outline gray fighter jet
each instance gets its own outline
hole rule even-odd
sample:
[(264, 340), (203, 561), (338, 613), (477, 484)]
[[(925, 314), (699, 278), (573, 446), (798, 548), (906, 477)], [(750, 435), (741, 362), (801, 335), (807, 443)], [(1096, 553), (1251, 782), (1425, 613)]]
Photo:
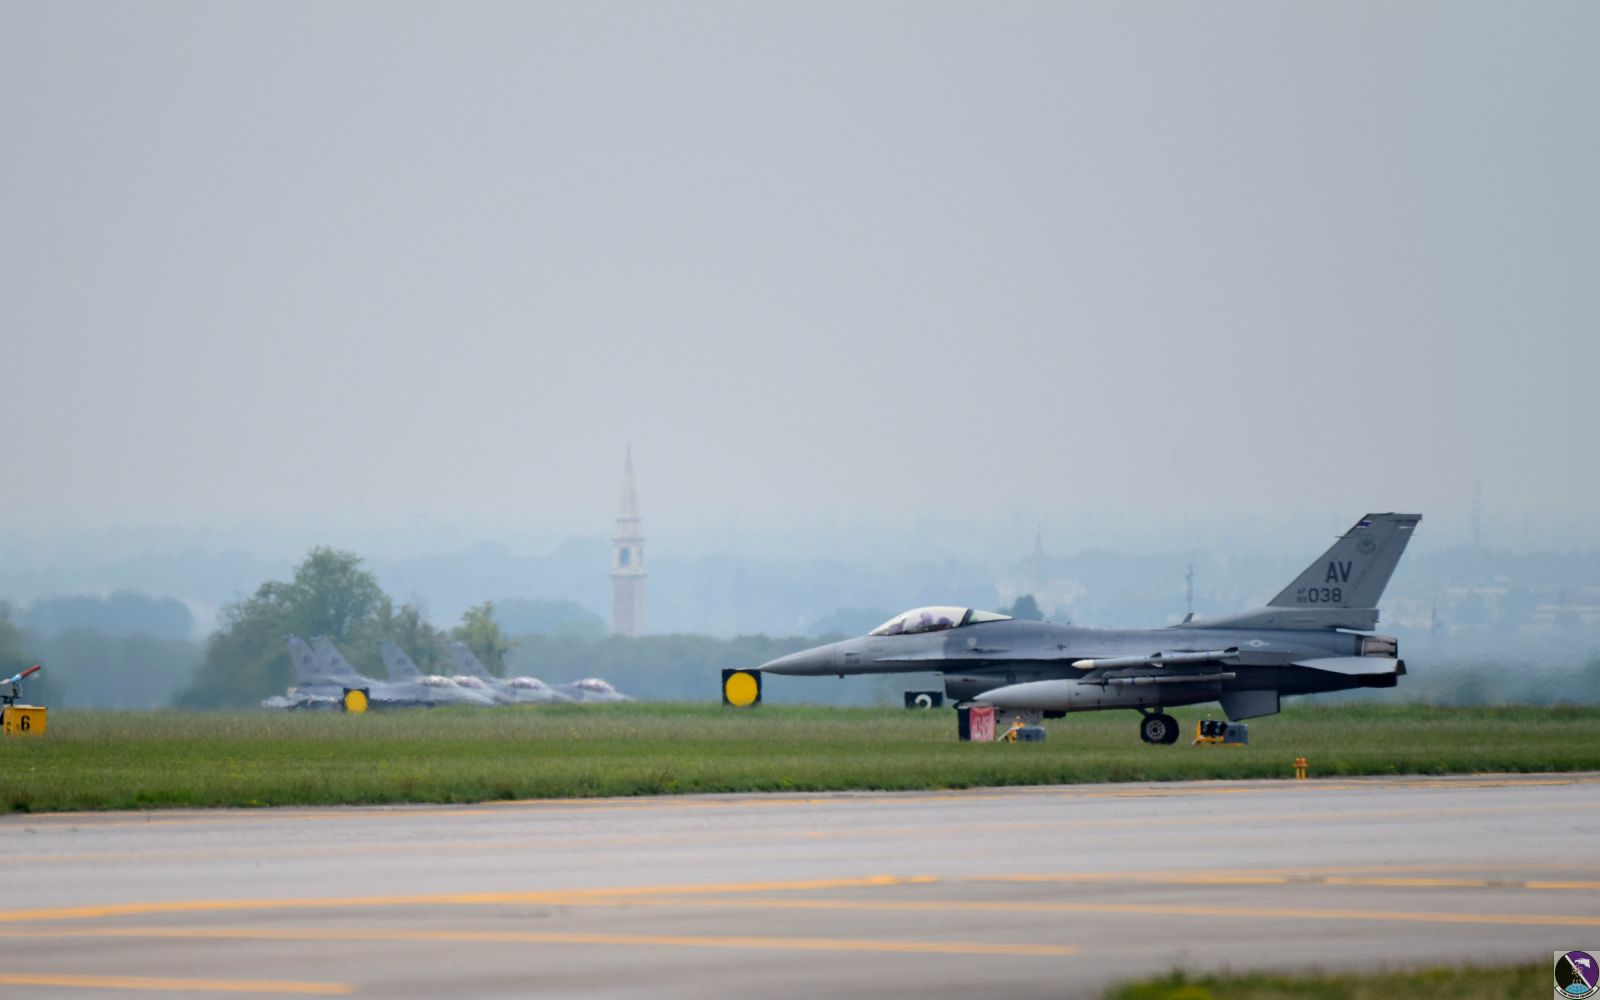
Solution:
[[(340, 693), (346, 687), (368, 688), (370, 702), (374, 708), (407, 707), (435, 707), (451, 705), (487, 706), (495, 704), (494, 699), (483, 692), (465, 689), (446, 678), (421, 676), (417, 679), (393, 679), (389, 681), (379, 681), (360, 675), (327, 637), (318, 637), (311, 643), (320, 677), (340, 687)], [(305, 645), (291, 636), (291, 654), (296, 656), (295, 645)]]
[(451, 677), (440, 675), (425, 675), (412, 659), (393, 640), (384, 640), (380, 645), (380, 652), (390, 679), (397, 682), (425, 684), (432, 687), (448, 689), (453, 688), (465, 692), (473, 704), (482, 704), (485, 697), (493, 704), (504, 703), (493, 692), (475, 678)]
[(263, 707), (299, 710), (338, 710), (347, 688), (367, 687), (369, 682), (361, 678), (341, 680), (330, 675), (325, 671), (319, 658), (303, 640), (291, 635), (287, 641), (292, 674), (292, 684), (285, 695), (272, 696), (262, 701)]
[(493, 675), (466, 645), (458, 640), (447, 644), (447, 651), (455, 665), (457, 673), (454, 679), (459, 684), (484, 693), (500, 704), (531, 704), (565, 702), (574, 700), (536, 678), (528, 676), (501, 678)]
[(1146, 742), (1171, 744), (1178, 738), (1178, 726), (1165, 708), (1217, 700), (1231, 721), (1278, 713), (1281, 696), (1394, 685), (1406, 671), (1394, 638), (1372, 633), (1378, 622), (1377, 603), (1421, 515), (1386, 513), (1365, 516), (1265, 607), (1210, 620), (1187, 620), (1171, 628), (1147, 630), (1100, 629), (1015, 620), (1001, 614), (960, 607), (923, 607), (895, 617), (866, 636), (820, 646), (773, 660), (758, 669), (780, 675), (829, 675), (933, 671), (943, 673), (948, 697), (962, 704), (990, 705), (1026, 718), (1059, 717), (1068, 712), (1131, 708), (1143, 713), (1139, 734)]
[(507, 695), (512, 701), (523, 703), (533, 702), (566, 701), (585, 703), (609, 703), (633, 701), (634, 699), (617, 691), (609, 682), (599, 678), (585, 678), (573, 682), (551, 686), (534, 677), (522, 676), (505, 679), (494, 677), (463, 642), (453, 641), (446, 646), (459, 671), (456, 680), (463, 683), (476, 678), (492, 689)]

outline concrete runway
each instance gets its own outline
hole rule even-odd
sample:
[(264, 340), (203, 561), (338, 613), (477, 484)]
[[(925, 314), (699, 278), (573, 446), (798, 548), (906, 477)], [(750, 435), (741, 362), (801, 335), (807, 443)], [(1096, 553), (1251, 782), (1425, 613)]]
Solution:
[(1102, 785), (893, 794), (747, 795), (509, 803), (462, 807), (351, 808), (10, 816), (0, 821), (7, 854), (0, 871), (0, 997), (102, 997), (136, 989), (176, 996), (353, 995), (372, 997), (681, 996), (1096, 996), (1108, 982), (1180, 968), (1352, 968), (1458, 962), (1544, 962), (1553, 950), (1600, 947), (1600, 773), (1554, 775)]

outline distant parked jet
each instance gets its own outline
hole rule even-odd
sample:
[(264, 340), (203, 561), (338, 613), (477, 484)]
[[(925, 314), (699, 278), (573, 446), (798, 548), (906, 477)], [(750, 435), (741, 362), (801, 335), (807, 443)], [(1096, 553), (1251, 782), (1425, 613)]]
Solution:
[(458, 689), (474, 696), (475, 703), (482, 697), (488, 697), (492, 703), (502, 703), (475, 678), (454, 678), (442, 675), (424, 675), (414, 661), (393, 640), (384, 640), (380, 645), (380, 651), (389, 677), (392, 681), (425, 684), (436, 687)]
[(598, 678), (584, 678), (569, 683), (556, 685), (555, 689), (573, 700), (584, 703), (609, 703), (634, 701), (634, 699), (617, 691), (608, 681)]
[(481, 690), (489, 694), (502, 704), (547, 704), (574, 700), (534, 677), (526, 676), (503, 678), (493, 675), (488, 669), (462, 641), (451, 641), (446, 647), (457, 672), (454, 679), (460, 684)]
[(291, 671), (291, 684), (285, 695), (272, 696), (262, 701), (262, 707), (301, 710), (335, 710), (340, 708), (347, 688), (366, 687), (367, 683), (342, 683), (324, 672), (316, 655), (303, 640), (291, 635), (287, 640)]

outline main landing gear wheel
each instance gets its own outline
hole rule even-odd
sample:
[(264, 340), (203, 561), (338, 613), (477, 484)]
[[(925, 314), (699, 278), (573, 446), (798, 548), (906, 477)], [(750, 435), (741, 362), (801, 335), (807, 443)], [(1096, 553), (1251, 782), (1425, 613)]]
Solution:
[(1168, 745), (1176, 743), (1179, 733), (1177, 722), (1173, 717), (1160, 713), (1145, 715), (1140, 724), (1140, 737), (1146, 743)]

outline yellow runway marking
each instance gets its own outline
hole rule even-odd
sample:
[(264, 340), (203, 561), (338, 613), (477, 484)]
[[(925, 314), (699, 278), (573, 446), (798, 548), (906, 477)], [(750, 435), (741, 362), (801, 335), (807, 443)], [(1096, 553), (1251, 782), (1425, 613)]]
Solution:
[(806, 891), (916, 884), (937, 881), (931, 877), (873, 876), (869, 877), (805, 881), (594, 888), (516, 893), (480, 893), (227, 900), (153, 901), (92, 906), (0, 911), (0, 923), (86, 919), (135, 915), (309, 909), (421, 906), (465, 906), (533, 904), (555, 905), (570, 901), (618, 896), (633, 898), (678, 897), (709, 893), (734, 893), (784, 891)]
[(1349, 877), (1330, 876), (1314, 880), (1336, 885), (1396, 887), (1499, 888), (1511, 888), (1543, 891), (1548, 890), (1565, 891), (1574, 890), (1593, 891), (1600, 890), (1600, 882), (1590, 881), (1565, 881), (1498, 879), (1401, 878)]
[(0, 986), (27, 986), (140, 991), (279, 994), (310, 995), (346, 995), (354, 992), (350, 984), (338, 983), (256, 980), (225, 980), (160, 977), (68, 975), (36, 973), (0, 972)]
[(336, 928), (155, 928), (102, 928), (23, 931), (11, 936), (34, 938), (106, 938), (212, 940), (455, 943), (487, 943), (691, 947), (702, 948), (991, 956), (1071, 956), (1078, 951), (1072, 946), (998, 942), (931, 941), (732, 935), (672, 935), (613, 933), (418, 930), (388, 929), (355, 930)]
[(1022, 901), (781, 899), (696, 897), (631, 899), (619, 898), (574, 900), (567, 904), (575, 907), (644, 906), (714, 907), (787, 910), (897, 911), (1127, 915), (1154, 915), (1360, 921), (1527, 926), (1600, 927), (1600, 916), (1470, 913), (1319, 908), (1231, 906), (1221, 905), (1035, 902)]
[(1406, 877), (1367, 875), (1346, 875), (1288, 872), (1282, 874), (1241, 872), (1148, 872), (1085, 872), (1080, 873), (1049, 875), (976, 876), (960, 879), (965, 882), (1023, 884), (1074, 884), (1129, 883), (1160, 885), (1328, 885), (1406, 888), (1453, 888), (1588, 891), (1600, 891), (1600, 881), (1556, 880), (1533, 880), (1512, 878)]
[[(541, 850), (569, 846), (630, 846), (686, 843), (698, 845), (729, 841), (738, 844), (748, 842), (750, 835), (744, 827), (718, 831), (693, 830), (680, 833), (622, 835), (587, 837), (568, 835), (475, 842), (411, 840), (407, 842), (314, 849), (279, 849), (254, 846), (205, 850), (168, 850), (8, 856), (11, 863), (127, 863), (148, 860), (220, 860), (282, 858), (293, 861), (315, 858), (430, 855), (443, 851), (498, 851)], [(885, 826), (856, 825), (842, 830), (821, 831), (786, 829), (763, 832), (764, 841), (849, 840), (888, 837), (927, 839), (939, 836), (1045, 830), (1112, 830), (1126, 828), (1235, 826), (1261, 822), (1311, 824), (1450, 815), (1522, 814), (1527, 810), (1521, 805), (1321, 812), (1242, 814), (1197, 817), (1181, 816), (1150, 818), (1104, 817), (1057, 820), (1024, 820)], [(1572, 804), (1568, 809), (1600, 809), (1600, 802)]]
[(1183, 782), (1163, 783), (1133, 788), (1104, 788), (1092, 785), (1052, 786), (1023, 786), (1004, 790), (976, 789), (963, 791), (907, 792), (892, 795), (841, 793), (799, 797), (755, 793), (725, 797), (663, 797), (631, 799), (583, 798), (511, 800), (450, 807), (336, 807), (295, 812), (244, 810), (200, 813), (192, 811), (154, 814), (132, 819), (111, 818), (105, 813), (56, 813), (0, 821), (37, 826), (84, 825), (93, 828), (270, 821), (311, 821), (406, 818), (411, 820), (525, 811), (566, 810), (593, 812), (831, 805), (864, 805), (1023, 800), (1045, 798), (1173, 797), (1295, 792), (1327, 792), (1377, 788), (1391, 790), (1542, 786), (1600, 783), (1600, 772), (1526, 774), (1475, 774), (1453, 779), (1421, 776), (1325, 779), (1302, 783), (1265, 779), (1258, 782), (1207, 785)]
[(1324, 875), (1341, 874), (1370, 875), (1381, 872), (1402, 872), (1411, 873), (1434, 872), (1503, 872), (1509, 869), (1533, 871), (1557, 871), (1568, 872), (1576, 870), (1600, 873), (1600, 867), (1556, 862), (1513, 862), (1490, 864), (1467, 863), (1461, 864), (1438, 863), (1393, 865), (1389, 864), (1368, 865), (1286, 866), (1282, 867), (1219, 869), (1213, 871), (1218, 874), (1259, 874)]

